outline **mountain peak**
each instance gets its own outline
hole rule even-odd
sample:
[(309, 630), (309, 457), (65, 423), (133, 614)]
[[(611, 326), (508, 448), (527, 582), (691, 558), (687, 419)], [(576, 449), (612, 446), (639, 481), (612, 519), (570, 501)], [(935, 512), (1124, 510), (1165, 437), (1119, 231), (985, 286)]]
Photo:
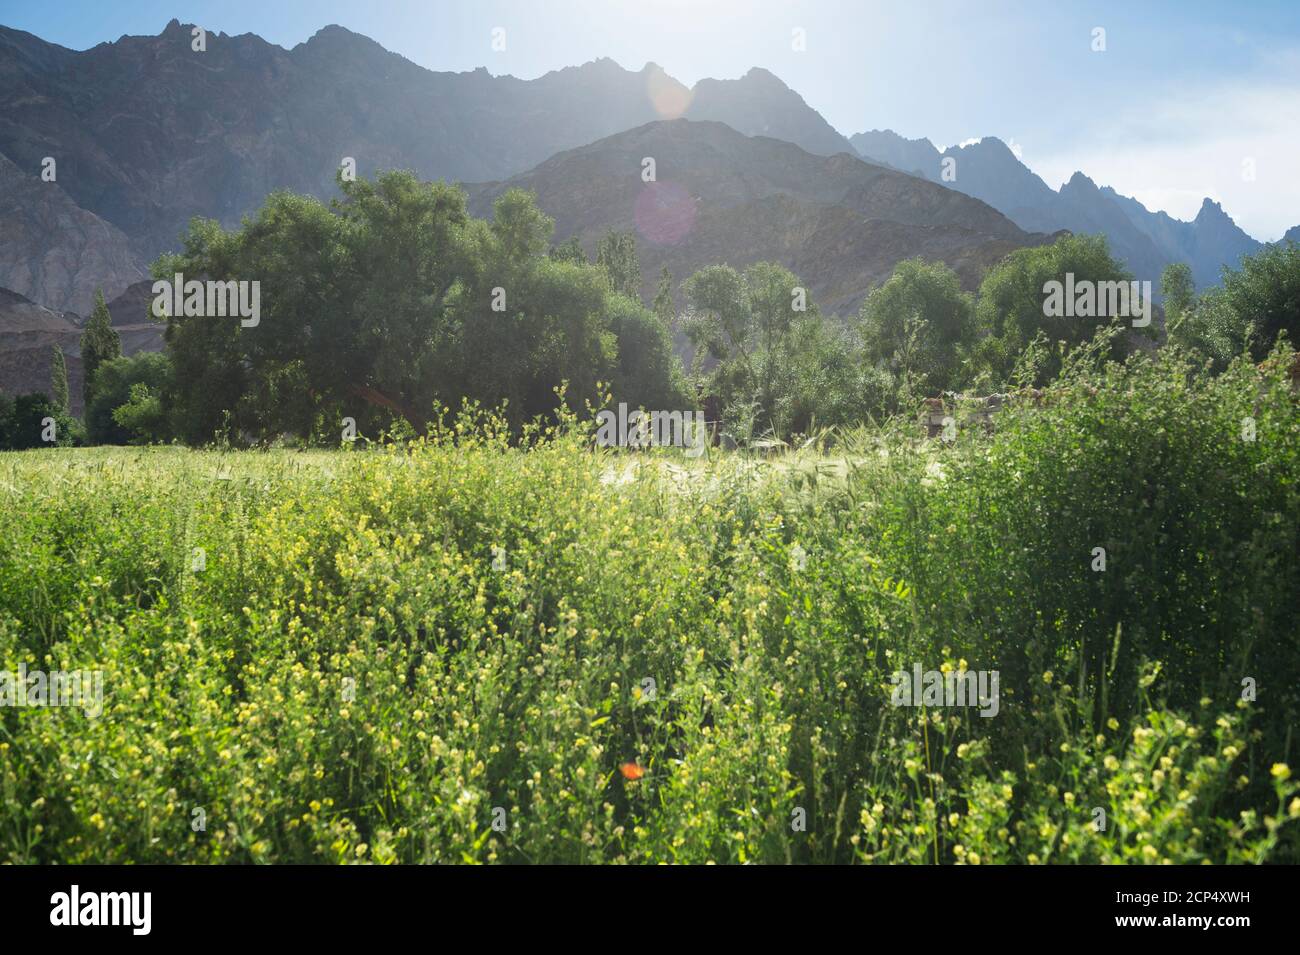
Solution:
[(1062, 187), (1061, 191), (1080, 191), (1097, 192), (1098, 190), (1094, 181), (1081, 171), (1075, 171), (1068, 182)]
[(327, 24), (316, 31), (309, 40), (321, 37), (341, 36), (344, 37), (356, 37), (361, 35), (353, 32), (338, 24)]
[(1220, 203), (1208, 197), (1205, 197), (1199, 210), (1195, 220), (1198, 222), (1220, 220), (1225, 220), (1232, 221), (1223, 209)]
[(353, 48), (390, 53), (383, 46), (365, 35), (357, 33), (337, 24), (329, 24), (319, 29), (300, 46), (313, 51), (323, 48), (327, 51), (345, 48)]
[(744, 74), (743, 79), (753, 79), (767, 81), (772, 81), (785, 85), (777, 76), (765, 68), (757, 66), (753, 66)]

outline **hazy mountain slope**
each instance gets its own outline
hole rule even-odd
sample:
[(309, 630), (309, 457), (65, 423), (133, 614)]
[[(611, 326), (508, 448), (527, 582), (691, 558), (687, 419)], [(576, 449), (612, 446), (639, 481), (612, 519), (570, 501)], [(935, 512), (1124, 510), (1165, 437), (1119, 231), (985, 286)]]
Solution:
[(940, 174), (940, 153), (928, 138), (916, 139), (907, 139), (889, 130), (872, 130), (850, 136), (850, 143), (860, 156), (921, 177), (937, 181)]
[(1195, 219), (1190, 222), (1175, 219), (1163, 212), (1151, 212), (1137, 200), (1120, 195), (1108, 186), (1100, 191), (1117, 204), (1137, 227), (1150, 236), (1167, 260), (1185, 262), (1190, 266), (1197, 286), (1209, 286), (1219, 282), (1223, 266), (1237, 267), (1242, 256), (1258, 252), (1264, 246), (1239, 228), (1218, 203), (1206, 198)]
[(1113, 253), (1127, 265), (1137, 279), (1152, 282), (1157, 292), (1162, 269), (1173, 259), (1162, 254), (1149, 235), (1137, 227), (1117, 204), (1104, 196), (1093, 181), (1077, 171), (1057, 194), (1059, 221), (1064, 223), (1063, 227), (1077, 233), (1101, 233), (1106, 235)]
[(55, 309), (89, 314), (96, 290), (101, 287), (107, 297), (113, 297), (146, 273), (126, 236), (120, 230), (76, 205), (56, 182), (41, 181), (39, 164), (33, 167), (36, 175), (27, 175), (6, 157), (0, 154), (0, 285)]
[[(1138, 278), (1157, 282), (1165, 264), (1177, 261), (1188, 263), (1199, 287), (1217, 284), (1223, 264), (1236, 265), (1242, 255), (1256, 252), (1262, 245), (1241, 230), (1219, 206), (1207, 199), (1196, 219), (1187, 223), (1160, 212), (1152, 213), (1136, 200), (1120, 195), (1109, 187), (1098, 188), (1092, 180), (1078, 171), (1058, 192), (1025, 166), (1006, 145), (994, 137), (940, 151), (927, 140), (909, 140), (889, 130), (874, 130), (851, 137), (854, 147), (865, 159), (882, 161), (901, 169), (915, 169), (928, 178), (988, 202), (1025, 230), (1043, 232), (1067, 229), (1077, 233), (1105, 233), (1112, 250)], [(954, 158), (955, 180), (944, 182), (940, 176), (944, 157)]]
[[(783, 262), (802, 278), (824, 310), (844, 313), (857, 308), (871, 283), (886, 279), (899, 260), (918, 255), (952, 264), (971, 288), (983, 269), (1014, 248), (1046, 240), (1028, 235), (988, 205), (926, 181), (844, 155), (817, 157), (787, 142), (764, 137), (747, 137), (720, 123), (679, 120), (649, 124), (552, 157), (533, 170), (504, 182), (470, 186), (472, 213), (490, 216), (492, 199), (513, 185), (536, 192), (541, 207), (556, 219), (557, 241), (576, 234), (590, 254), (607, 229), (636, 231), (645, 293), (652, 296), (661, 266), (668, 265), (678, 283), (702, 266), (720, 262), (740, 267), (763, 259)], [(641, 157), (656, 157), (657, 182), (641, 181)]]
[(791, 142), (814, 154), (831, 155), (842, 152), (856, 157), (854, 146), (798, 95), (773, 74), (765, 69), (753, 68), (739, 80), (702, 79), (698, 82), (683, 117), (694, 120), (722, 122), (747, 135), (763, 135)]
[(634, 73), (606, 59), (546, 74), (533, 81), (490, 76), (485, 68), (465, 73), (431, 72), (342, 27), (328, 26), (289, 51), (251, 35), (209, 34), (203, 53), (191, 49), (191, 27), (172, 20), (159, 36), (128, 36), (83, 52), (69, 51), (22, 32), (0, 27), (0, 150), (25, 169), (36, 169), (46, 154), (59, 159), (59, 184), (76, 203), (125, 231), (145, 261), (174, 244), (192, 215), (212, 216), (231, 226), (278, 187), (325, 197), (335, 194), (334, 178), (343, 156), (355, 157), (360, 174), (405, 167), (426, 178), (472, 181), (501, 179), (530, 168), (553, 154), (656, 119), (684, 114), (723, 121), (745, 133), (762, 133), (797, 143), (815, 153), (853, 152), (848, 142), (772, 74), (756, 69), (737, 81), (704, 80), (690, 91), (652, 64)]

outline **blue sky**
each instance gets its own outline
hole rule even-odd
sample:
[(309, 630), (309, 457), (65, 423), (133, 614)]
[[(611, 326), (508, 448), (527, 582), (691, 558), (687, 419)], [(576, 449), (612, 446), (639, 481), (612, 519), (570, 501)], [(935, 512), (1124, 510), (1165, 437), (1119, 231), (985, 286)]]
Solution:
[[(526, 78), (607, 55), (632, 70), (651, 60), (688, 85), (705, 76), (732, 78), (760, 65), (777, 74), (845, 135), (871, 128), (886, 128), (946, 145), (990, 134), (1016, 143), (1025, 162), (1056, 188), (1076, 169), (1181, 218), (1192, 218), (1205, 195), (1217, 199), (1250, 234), (1269, 241), (1300, 221), (1300, 9), (1298, 0), (1067, 2), (1063, 0), (962, 2), (958, 0), (468, 0), (53, 0), (0, 0), (0, 22), (78, 50), (128, 34), (157, 34), (171, 17), (228, 33), (253, 32), (287, 48), (304, 41), (323, 25), (337, 22), (430, 69), (467, 70), (479, 67)], [(506, 51), (491, 50), (492, 28), (506, 28)], [(1092, 52), (1092, 31), (1105, 28), (1106, 51)], [(791, 49), (794, 28), (805, 30), (806, 52)], [(1242, 175), (1248, 160), (1256, 177)]]

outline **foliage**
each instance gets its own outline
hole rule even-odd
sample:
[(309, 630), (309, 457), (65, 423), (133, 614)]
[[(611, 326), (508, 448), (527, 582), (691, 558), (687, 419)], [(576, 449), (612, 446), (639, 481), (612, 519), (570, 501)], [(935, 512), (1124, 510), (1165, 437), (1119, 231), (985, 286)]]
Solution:
[(1225, 268), (1223, 272), (1223, 292), (1227, 305), (1238, 317), (1240, 323), (1251, 322), (1258, 332), (1258, 338), (1253, 344), (1252, 353), (1257, 361), (1267, 353), (1283, 334), (1294, 344), (1300, 336), (1300, 243), (1268, 244), (1253, 256), (1243, 256), (1239, 269)]
[(794, 274), (776, 263), (756, 263), (741, 273), (727, 266), (712, 266), (698, 271), (683, 284), (689, 306), (684, 329), (696, 352), (694, 364), (702, 391), (718, 398), (732, 433), (788, 435), (808, 432), (815, 419), (827, 424), (852, 420), (854, 365), (850, 357), (852, 347), (843, 331), (829, 326)]
[(105, 302), (102, 289), (97, 290), (92, 313), (84, 328), (80, 341), (80, 353), (83, 371), (83, 394), (85, 406), (89, 407), (93, 397), (94, 381), (97, 370), (101, 364), (121, 356), (122, 352), (120, 337), (111, 324), (111, 317)]
[[(967, 373), (971, 378), (985, 371), (994, 383), (1006, 383), (1019, 355), (1041, 332), (1052, 346), (1061, 341), (1070, 349), (1091, 340), (1099, 328), (1128, 321), (1114, 316), (1048, 316), (1045, 307), (1045, 285), (1051, 281), (1065, 283), (1070, 275), (1075, 283), (1129, 282), (1133, 277), (1110, 255), (1104, 235), (1066, 236), (1049, 245), (1016, 250), (987, 272), (979, 288), (975, 313), (980, 340), (972, 352), (972, 366)], [(1056, 377), (1060, 367), (1060, 353), (1054, 349), (1034, 384), (1042, 385)], [(1118, 357), (1126, 351), (1124, 339), (1115, 339), (1114, 355)]]
[(51, 382), (50, 393), (54, 407), (63, 412), (69, 411), (69, 388), (66, 364), (62, 350), (58, 345), (51, 347)]
[[(1300, 682), (1294, 609), (1300, 602), (1300, 422), (1281, 350), (1262, 368), (1240, 360), (1216, 378), (1170, 354), (1108, 366), (1105, 342), (1066, 357), (1060, 382), (943, 444), (885, 428), (845, 433), (832, 454), (810, 449), (773, 458), (597, 450), (569, 415), (542, 432), (468, 406), (399, 446), (367, 451), (238, 453), (159, 448), (10, 455), (1, 460), (0, 653), (10, 665), (103, 669), (105, 713), (97, 720), (73, 708), (3, 707), (0, 719), (0, 861), (23, 862), (1297, 862), (1300, 801), (1291, 771)], [(891, 674), (913, 668), (1000, 672), (1000, 710), (891, 706)], [(1243, 677), (1257, 681), (1257, 697), (1243, 700)]]
[(639, 300), (641, 282), (641, 278), (634, 233), (610, 231), (599, 242), (597, 248), (596, 265), (605, 272), (613, 289), (635, 300)]
[(975, 339), (973, 296), (962, 292), (957, 274), (941, 263), (931, 264), (917, 258), (899, 262), (889, 280), (868, 294), (859, 315), (863, 361), (875, 366), (883, 366), (895, 375), (910, 374), (918, 390), (930, 396), (963, 385), (961, 361), (964, 351)]
[[(198, 444), (222, 434), (230, 439), (322, 434), (345, 415), (355, 418), (361, 433), (374, 435), (400, 416), (418, 431), (426, 427), (436, 405), (469, 400), (504, 404), (515, 427), (554, 408), (553, 389), (566, 380), (574, 397), (595, 399), (598, 382), (614, 380), (617, 398), (636, 404), (673, 391), (677, 374), (668, 344), (647, 312), (630, 315), (607, 283), (606, 268), (587, 265), (581, 256), (548, 253), (553, 222), (538, 210), (530, 194), (511, 189), (498, 198), (490, 224), (467, 216), (463, 192), (442, 183), (423, 183), (407, 172), (340, 183), (344, 198), (329, 207), (308, 197), (276, 192), (240, 230), (228, 233), (212, 222), (193, 222), (182, 254), (161, 258), (154, 273), (259, 281), (264, 291), (260, 324), (244, 328), (235, 320), (171, 317), (166, 342), (176, 372), (162, 398), (180, 438)], [(624, 343), (641, 364), (630, 372), (618, 357)], [(612, 313), (621, 315), (620, 329), (612, 328)], [(621, 343), (619, 329), (633, 337)]]
[(12, 399), (0, 395), (0, 450), (20, 450), (56, 446), (66, 446), (83, 443), (85, 435), (81, 424), (43, 392), (31, 392)]
[[(117, 358), (104, 363), (98, 371), (94, 396), (84, 415), (88, 439), (95, 444), (128, 444), (147, 439), (162, 441), (165, 437), (165, 415), (161, 407), (160, 396), (170, 383), (171, 369), (167, 355), (156, 353), (141, 353), (134, 356)], [(132, 424), (128, 425), (118, 421), (117, 412), (130, 403), (133, 409), (125, 414)], [(150, 409), (141, 417), (146, 405)]]
[[(1222, 286), (1206, 290), (1199, 298), (1183, 292), (1169, 321), (1169, 340), (1208, 360), (1216, 371), (1222, 371), (1237, 356), (1247, 352), (1258, 362), (1283, 335), (1293, 342), (1300, 331), (1300, 244), (1269, 245), (1255, 255), (1243, 257), (1240, 269), (1224, 268)], [(1173, 270), (1184, 266), (1170, 266), (1167, 275)]]

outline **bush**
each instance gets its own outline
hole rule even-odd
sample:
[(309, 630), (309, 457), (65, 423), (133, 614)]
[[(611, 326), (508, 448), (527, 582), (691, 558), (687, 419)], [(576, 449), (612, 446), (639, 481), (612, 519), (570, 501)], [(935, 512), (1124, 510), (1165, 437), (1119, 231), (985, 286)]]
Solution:
[[(121, 444), (164, 439), (166, 421), (158, 398), (169, 383), (171, 371), (170, 363), (165, 354), (144, 352), (134, 356), (111, 359), (99, 366), (90, 403), (86, 410), (86, 427), (88, 439), (95, 444)], [(117, 419), (119, 410), (128, 406), (122, 420)]]
[[(1036, 406), (1028, 399), (944, 446), (887, 427), (844, 436), (833, 456), (809, 450), (766, 461), (728, 453), (693, 461), (663, 449), (635, 454), (596, 448), (571, 419), (516, 446), (507, 421), (470, 410), (397, 447), (366, 452), (243, 453), (100, 449), (3, 461), (13, 493), (0, 501), (0, 659), (104, 672), (104, 716), (43, 707), (0, 708), (0, 861), (25, 862), (663, 862), (1175, 862), (1296, 861), (1300, 802), (1288, 768), (1296, 703), (1300, 422), (1278, 360), (1263, 370), (1238, 362), (1220, 379), (1205, 379), (1172, 357), (1105, 367), (1083, 354)], [(916, 664), (942, 671), (1001, 671), (1000, 708), (988, 719), (969, 708), (892, 706), (891, 676)], [(1241, 440), (1244, 416), (1255, 419), (1255, 441)], [(1242, 700), (1244, 676), (1257, 681), (1256, 699)], [(1106, 571), (1092, 570), (1097, 546), (1106, 548)]]

